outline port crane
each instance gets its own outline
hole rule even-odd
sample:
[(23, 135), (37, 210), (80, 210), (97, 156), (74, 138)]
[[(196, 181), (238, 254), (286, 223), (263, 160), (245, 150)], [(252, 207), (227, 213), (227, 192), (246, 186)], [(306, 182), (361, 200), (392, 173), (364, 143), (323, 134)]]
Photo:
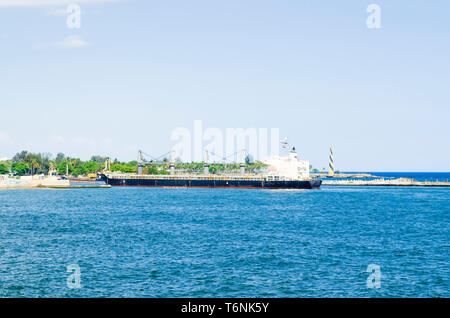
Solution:
[[(154, 157), (146, 153), (141, 150), (138, 150), (138, 156), (137, 160), (138, 164), (138, 173), (140, 176), (145, 165), (165, 165), (169, 163), (170, 161), (170, 166), (174, 165), (174, 151), (172, 150), (157, 157)], [(163, 160), (166, 159), (169, 154), (170, 156), (169, 162)], [(150, 160), (145, 160), (144, 155), (148, 158), (150, 158)]]

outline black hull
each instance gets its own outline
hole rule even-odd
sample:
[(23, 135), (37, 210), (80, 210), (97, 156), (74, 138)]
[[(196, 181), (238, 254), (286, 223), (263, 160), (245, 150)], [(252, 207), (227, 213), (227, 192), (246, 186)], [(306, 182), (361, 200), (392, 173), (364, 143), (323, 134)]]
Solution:
[(151, 187), (192, 187), (215, 188), (236, 188), (287, 189), (319, 189), (323, 180), (291, 181), (267, 181), (245, 180), (219, 180), (177, 179), (127, 178), (110, 178), (101, 174), (101, 178), (108, 184), (112, 186)]

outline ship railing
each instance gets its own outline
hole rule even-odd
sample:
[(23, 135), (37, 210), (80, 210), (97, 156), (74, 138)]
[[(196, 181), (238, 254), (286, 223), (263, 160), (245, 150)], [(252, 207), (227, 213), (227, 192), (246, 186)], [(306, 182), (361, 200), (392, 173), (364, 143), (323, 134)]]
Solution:
[(172, 180), (186, 179), (195, 180), (254, 180), (259, 181), (263, 180), (268, 181), (292, 181), (298, 179), (288, 178), (283, 176), (271, 175), (225, 175), (227, 174), (219, 175), (200, 175), (202, 174), (195, 175), (189, 174), (167, 175), (147, 175), (125, 174), (109, 174), (108, 177), (114, 179), (120, 179), (124, 178), (131, 179), (149, 179)]
[(108, 177), (115, 179), (122, 179), (122, 178), (138, 180), (141, 179), (146, 179), (169, 180), (178, 180), (182, 179), (195, 180), (217, 180), (230, 181), (228, 180), (237, 181), (264, 181), (268, 179), (264, 176), (239, 176), (225, 175), (221, 176), (221, 175), (217, 176), (199, 175), (194, 176), (192, 175), (143, 175), (121, 174), (112, 175)]

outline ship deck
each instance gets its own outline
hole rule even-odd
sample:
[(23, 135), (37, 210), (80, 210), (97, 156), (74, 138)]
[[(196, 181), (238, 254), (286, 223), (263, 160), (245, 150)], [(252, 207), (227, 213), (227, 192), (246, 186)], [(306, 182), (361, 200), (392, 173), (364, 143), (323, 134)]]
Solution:
[(300, 181), (296, 180), (281, 178), (276, 176), (256, 175), (195, 175), (191, 174), (175, 175), (145, 175), (123, 174), (107, 174), (106, 176), (111, 179), (120, 179), (149, 180), (205, 180), (228, 181)]

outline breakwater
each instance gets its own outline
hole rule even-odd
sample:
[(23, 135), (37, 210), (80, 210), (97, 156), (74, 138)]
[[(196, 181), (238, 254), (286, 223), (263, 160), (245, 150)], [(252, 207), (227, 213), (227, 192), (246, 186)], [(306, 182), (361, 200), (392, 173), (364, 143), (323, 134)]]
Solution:
[(359, 179), (374, 178), (377, 177), (369, 173), (336, 173), (335, 175), (331, 176), (330, 176), (326, 173), (310, 173), (311, 178), (320, 178), (339, 179)]
[(414, 179), (406, 178), (391, 179), (387, 179), (381, 178), (382, 179), (366, 180), (324, 180), (322, 184), (324, 186), (408, 186), (431, 187), (450, 187), (450, 182), (446, 181), (438, 181), (440, 180), (432, 181), (418, 181)]

